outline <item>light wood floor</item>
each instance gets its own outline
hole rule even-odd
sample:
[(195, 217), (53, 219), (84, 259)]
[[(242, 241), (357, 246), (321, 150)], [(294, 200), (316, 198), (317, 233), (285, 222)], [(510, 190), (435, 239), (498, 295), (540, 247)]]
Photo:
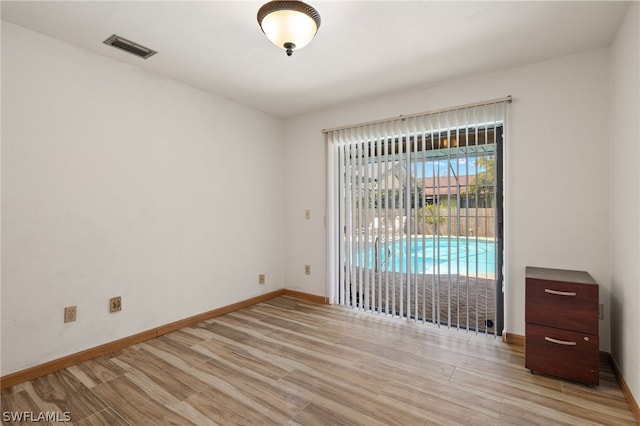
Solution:
[(499, 339), (362, 313), (335, 306), (320, 305), (288, 297), (279, 297), (66, 369), (2, 391), (2, 411), (69, 412), (73, 423), (81, 425), (214, 424), (317, 424), (415, 425), (438, 424), (486, 425), (503, 424), (631, 425), (637, 424), (607, 364), (601, 366), (600, 386), (593, 388), (531, 373), (523, 367), (523, 348), (502, 343)]

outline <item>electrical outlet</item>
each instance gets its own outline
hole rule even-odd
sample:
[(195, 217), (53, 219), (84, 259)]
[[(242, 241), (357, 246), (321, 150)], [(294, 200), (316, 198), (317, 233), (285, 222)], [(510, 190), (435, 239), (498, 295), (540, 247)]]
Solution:
[(110, 312), (113, 313), (121, 311), (122, 307), (121, 301), (121, 297), (119, 295), (118, 297), (114, 297), (110, 299), (110, 303), (109, 308), (110, 306)]
[(265, 284), (266, 279), (265, 274), (260, 274), (259, 276), (258, 283), (261, 285)]
[(76, 321), (77, 310), (77, 306), (73, 306), (65, 307), (64, 312), (64, 323), (66, 323)]
[(602, 320), (604, 319), (604, 306), (603, 304), (599, 304), (599, 319)]
[(305, 212), (305, 218), (306, 220), (310, 220), (311, 218), (311, 214), (310, 209), (306, 209)]
[(309, 265), (305, 265), (305, 275), (311, 275), (311, 266)]

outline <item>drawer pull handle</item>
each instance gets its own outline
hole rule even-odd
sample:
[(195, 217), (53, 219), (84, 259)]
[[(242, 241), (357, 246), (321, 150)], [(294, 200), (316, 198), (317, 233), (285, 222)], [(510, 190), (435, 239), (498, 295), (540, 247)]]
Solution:
[(545, 341), (546, 341), (557, 344), (568, 346), (574, 346), (578, 343), (575, 342), (567, 341), (560, 340), (545, 336)]
[(566, 292), (549, 289), (544, 289), (545, 293), (554, 294), (552, 295), (569, 296), (576, 296), (576, 293), (574, 292)]

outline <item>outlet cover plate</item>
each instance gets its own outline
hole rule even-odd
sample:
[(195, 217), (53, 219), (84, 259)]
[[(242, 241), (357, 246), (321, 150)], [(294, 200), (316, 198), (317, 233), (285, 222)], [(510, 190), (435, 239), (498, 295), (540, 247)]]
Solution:
[(602, 320), (604, 319), (604, 306), (603, 304), (599, 304), (599, 319)]
[(122, 307), (121, 301), (121, 297), (119, 295), (118, 297), (114, 297), (110, 299), (110, 303), (109, 308), (110, 306), (110, 312), (113, 313), (121, 311)]
[(76, 321), (77, 311), (77, 306), (73, 306), (65, 307), (64, 312), (64, 323), (66, 323)]

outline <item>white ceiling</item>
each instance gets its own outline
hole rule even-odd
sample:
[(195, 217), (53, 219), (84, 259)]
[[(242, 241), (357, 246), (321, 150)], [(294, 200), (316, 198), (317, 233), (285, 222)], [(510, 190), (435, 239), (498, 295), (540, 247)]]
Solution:
[[(385, 93), (428, 87), (444, 80), (465, 75), (488, 72), (608, 45), (613, 41), (628, 6), (626, 2), (530, 2), (336, 1), (308, 0), (320, 13), (323, 22), (316, 37), (308, 46), (289, 57), (265, 38), (256, 21), (256, 12), (265, 1), (257, 1), (79, 1), (62, 2), (2, 1), (2, 19), (60, 39), (98, 53), (186, 83), (231, 100), (248, 105), (280, 117), (290, 117)], [(157, 55), (145, 60), (105, 45), (103, 41), (114, 33), (158, 51)]]

